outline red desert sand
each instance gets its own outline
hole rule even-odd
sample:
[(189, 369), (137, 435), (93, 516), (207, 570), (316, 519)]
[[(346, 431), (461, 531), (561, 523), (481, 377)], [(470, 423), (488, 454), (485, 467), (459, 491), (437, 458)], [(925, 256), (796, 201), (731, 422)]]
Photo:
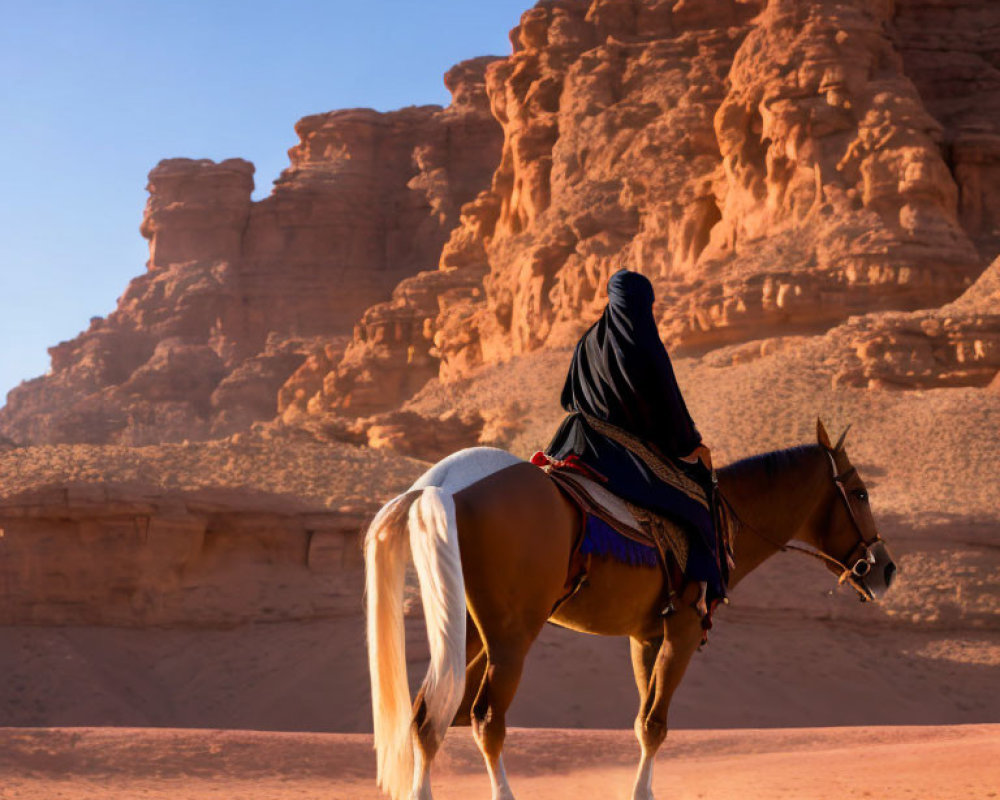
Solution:
[[(24, 800), (92, 798), (274, 798), (341, 800), (376, 800), (371, 739), (365, 735), (176, 730), (79, 728), (75, 729), (0, 729), (0, 797)], [(997, 797), (1000, 792), (1000, 725), (867, 727), (672, 732), (659, 758), (654, 787), (659, 796), (679, 800), (701, 798), (752, 800), (765, 799), (919, 798), (923, 800), (968, 800)], [(630, 732), (511, 729), (505, 753), (513, 786), (520, 800), (546, 800), (627, 797), (637, 749)], [(448, 737), (444, 751), (436, 761), (436, 799), (453, 800), (488, 796), (489, 787), (481, 758), (467, 730)]]

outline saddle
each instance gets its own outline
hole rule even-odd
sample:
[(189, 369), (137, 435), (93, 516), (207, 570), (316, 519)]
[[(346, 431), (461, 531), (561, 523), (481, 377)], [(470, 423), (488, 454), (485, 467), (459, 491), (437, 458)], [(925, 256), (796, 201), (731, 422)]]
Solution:
[[(590, 554), (611, 556), (624, 563), (654, 567), (660, 565), (664, 572), (666, 587), (664, 617), (672, 613), (676, 592), (683, 589), (690, 551), (689, 531), (676, 521), (644, 507), (636, 505), (610, 491), (603, 484), (608, 479), (572, 453), (563, 460), (554, 459), (543, 452), (537, 452), (530, 462), (542, 468), (562, 491), (581, 511), (585, 522), (573, 552), (567, 584), (568, 593), (556, 607), (573, 595), (585, 581)], [(594, 431), (616, 442), (637, 457), (663, 483), (682, 493), (711, 513), (718, 541), (724, 582), (732, 566), (731, 527), (726, 508), (707, 490), (678, 467), (652, 450), (636, 437), (613, 425), (583, 413), (586, 422)], [(711, 609), (720, 598), (713, 600), (705, 610), (704, 595), (698, 606), (703, 612), (703, 628), (711, 627)]]
[(673, 561), (682, 573), (687, 563), (689, 544), (683, 531), (673, 522), (644, 508), (635, 505), (612, 493), (595, 480), (572, 467), (550, 464), (542, 467), (565, 495), (575, 503), (587, 520), (584, 536), (601, 534), (588, 527), (594, 518), (617, 534), (641, 546), (655, 549), (664, 565), (668, 565)]

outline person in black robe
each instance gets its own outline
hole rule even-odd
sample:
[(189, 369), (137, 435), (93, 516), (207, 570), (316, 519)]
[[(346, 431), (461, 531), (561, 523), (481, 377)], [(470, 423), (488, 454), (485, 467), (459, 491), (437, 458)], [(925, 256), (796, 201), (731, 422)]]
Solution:
[(561, 397), (563, 407), (568, 413), (544, 453), (559, 462), (573, 456), (606, 478), (605, 487), (634, 504), (675, 520), (689, 531), (690, 549), (684, 577), (701, 582), (709, 602), (726, 596), (725, 554), (721, 554), (711, 511), (681, 491), (661, 481), (641, 458), (619, 443), (598, 432), (586, 421), (585, 414), (631, 433), (662, 458), (669, 459), (704, 488), (709, 499), (713, 496), (711, 457), (689, 413), (678, 386), (668, 354), (658, 334), (653, 314), (654, 292), (649, 280), (637, 273), (621, 269), (608, 281), (608, 303), (600, 319), (584, 334), (576, 347)]

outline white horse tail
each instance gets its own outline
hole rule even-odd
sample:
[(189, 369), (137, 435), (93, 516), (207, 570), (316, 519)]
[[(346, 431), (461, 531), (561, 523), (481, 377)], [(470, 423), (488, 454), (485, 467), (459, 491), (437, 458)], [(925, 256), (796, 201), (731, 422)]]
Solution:
[(407, 540), (403, 535), (406, 529), (408, 512), (421, 491), (411, 491), (394, 498), (380, 510), (368, 528), (365, 540), (367, 638), (378, 784), (394, 798), (401, 796), (399, 790), (407, 785), (412, 771), (412, 749), (409, 737), (411, 710), (406, 670), (403, 604)]
[(409, 543), (420, 585), (430, 651), (430, 665), (421, 689), (427, 711), (422, 722), (441, 742), (461, 702), (464, 692), (465, 666), (466, 605), (458, 539), (453, 495), (433, 485), (408, 492), (387, 503), (370, 525), (365, 541), (368, 649), (379, 786), (395, 800), (408, 796), (414, 769), (412, 710), (406, 671), (403, 601), (406, 553), (405, 527), (409, 529)]

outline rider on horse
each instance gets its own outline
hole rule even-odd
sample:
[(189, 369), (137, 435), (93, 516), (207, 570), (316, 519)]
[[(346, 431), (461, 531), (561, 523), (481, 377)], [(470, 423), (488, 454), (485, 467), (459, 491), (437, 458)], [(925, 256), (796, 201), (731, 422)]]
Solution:
[[(612, 275), (608, 283), (608, 303), (600, 319), (584, 334), (576, 347), (560, 401), (568, 413), (544, 453), (555, 462), (580, 463), (601, 477), (605, 487), (625, 500), (682, 524), (689, 533), (689, 549), (684, 578), (702, 584), (701, 608), (725, 596), (729, 569), (729, 555), (715, 523), (715, 495), (710, 452), (692, 420), (679, 389), (670, 360), (660, 338), (653, 315), (654, 292), (649, 280), (638, 273), (622, 270)], [(633, 437), (675, 471), (679, 469), (703, 489), (702, 503), (662, 479), (663, 472), (628, 445)]]

